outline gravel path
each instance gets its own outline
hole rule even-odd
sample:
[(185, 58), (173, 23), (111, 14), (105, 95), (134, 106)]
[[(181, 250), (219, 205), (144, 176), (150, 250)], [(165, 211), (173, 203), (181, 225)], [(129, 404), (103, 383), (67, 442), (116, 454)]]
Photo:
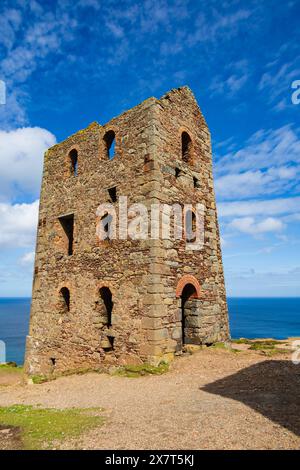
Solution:
[(168, 373), (161, 376), (151, 376), (136, 378), (127, 378), (98, 374), (65, 377), (45, 384), (26, 386), (16, 385), (0, 388), (0, 406), (18, 403), (29, 404), (40, 404), (46, 407), (104, 407), (105, 424), (83, 436), (80, 440), (65, 442), (63, 448), (108, 449), (300, 449), (300, 367), (292, 364), (288, 355), (281, 355), (271, 359), (252, 351), (231, 352), (207, 349), (176, 360)]

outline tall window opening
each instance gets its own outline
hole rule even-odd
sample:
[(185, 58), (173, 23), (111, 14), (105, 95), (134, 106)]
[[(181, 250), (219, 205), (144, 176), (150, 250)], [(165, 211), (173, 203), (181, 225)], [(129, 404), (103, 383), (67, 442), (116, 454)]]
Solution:
[(115, 132), (111, 130), (107, 132), (104, 137), (104, 141), (106, 146), (106, 150), (108, 159), (112, 159), (114, 157), (115, 153)]
[(182, 132), (181, 139), (182, 156), (182, 160), (187, 163), (191, 163), (192, 161), (192, 141), (188, 133), (186, 132)]
[(68, 312), (70, 309), (70, 292), (68, 288), (64, 287), (60, 289), (60, 297), (62, 309), (63, 311)]
[(104, 307), (103, 312), (104, 322), (106, 326), (110, 327), (112, 324), (112, 313), (113, 307), (112, 294), (109, 288), (107, 287), (102, 287), (99, 289), (99, 293), (102, 300), (103, 306)]
[(109, 188), (108, 191), (111, 202), (116, 202), (117, 200), (117, 188), (115, 187), (111, 187), (113, 188)]
[(103, 240), (107, 240), (109, 241), (114, 238), (113, 225), (113, 216), (107, 212), (101, 217), (102, 231)]
[(186, 240), (189, 242), (194, 242), (196, 239), (196, 232), (197, 226), (196, 221), (196, 217), (195, 213), (191, 210), (187, 210), (185, 216), (185, 228)]
[(74, 149), (70, 151), (69, 156), (70, 162), (70, 166), (71, 174), (75, 176), (79, 175), (78, 174), (78, 153), (76, 149)]
[(65, 216), (59, 217), (59, 221), (64, 231), (66, 242), (68, 255), (72, 255), (73, 253), (73, 242), (74, 222), (74, 214), (70, 214)]
[(199, 180), (195, 177), (193, 177), (193, 184), (194, 188), (200, 188), (200, 184)]
[(177, 178), (182, 174), (181, 170), (177, 167), (175, 169), (175, 178)]

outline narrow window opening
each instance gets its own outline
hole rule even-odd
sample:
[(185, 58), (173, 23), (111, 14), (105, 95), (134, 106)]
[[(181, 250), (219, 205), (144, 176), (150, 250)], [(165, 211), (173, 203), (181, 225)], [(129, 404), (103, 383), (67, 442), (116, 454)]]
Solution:
[(106, 150), (108, 159), (112, 159), (115, 155), (115, 135), (114, 131), (111, 130), (107, 132), (104, 137), (104, 141), (106, 146)]
[(71, 174), (75, 176), (78, 176), (78, 153), (76, 149), (72, 149), (69, 154), (71, 170)]
[(55, 366), (56, 364), (56, 358), (51, 357), (50, 360), (52, 366)]
[(185, 215), (185, 226), (186, 240), (189, 242), (194, 242), (196, 239), (196, 216), (194, 212), (190, 210), (188, 210)]
[(109, 188), (108, 191), (111, 202), (116, 202), (117, 200), (117, 188), (115, 187), (111, 187), (113, 188)]
[(194, 188), (199, 188), (200, 186), (199, 180), (195, 177), (193, 177), (193, 184)]
[(175, 177), (178, 178), (181, 174), (181, 170), (177, 167), (175, 169)]
[(103, 231), (105, 235), (103, 239), (105, 240), (105, 239), (110, 241), (111, 239), (111, 225), (113, 221), (113, 216), (107, 212), (100, 218), (101, 222), (103, 230)]
[(181, 136), (182, 154), (182, 160), (186, 163), (191, 163), (192, 157), (192, 141), (188, 133), (187, 132), (183, 132)]
[(66, 312), (70, 310), (70, 292), (68, 288), (64, 287), (60, 289), (60, 295), (62, 303), (63, 310)]
[(74, 222), (74, 214), (70, 214), (70, 215), (59, 217), (59, 221), (64, 231), (66, 237), (67, 245), (67, 251), (68, 255), (72, 255), (73, 253), (73, 242)]
[(104, 352), (107, 352), (112, 351), (114, 348), (114, 342), (115, 338), (112, 336), (107, 336), (108, 343), (107, 347), (102, 348), (106, 351)]
[(104, 310), (103, 314), (104, 318), (104, 322), (107, 327), (111, 327), (112, 325), (112, 313), (113, 307), (112, 294), (109, 288), (107, 287), (101, 287), (99, 291), (100, 296), (103, 302)]

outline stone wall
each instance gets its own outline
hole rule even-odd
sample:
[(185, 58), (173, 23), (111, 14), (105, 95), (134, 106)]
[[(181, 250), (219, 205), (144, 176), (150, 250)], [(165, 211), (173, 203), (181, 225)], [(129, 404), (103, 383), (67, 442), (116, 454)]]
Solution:
[[(31, 375), (54, 374), (72, 370), (107, 367), (112, 364), (137, 363), (143, 361), (157, 362), (162, 358), (168, 358), (181, 348), (181, 300), (176, 297), (176, 286), (184, 274), (191, 274), (197, 278), (201, 286), (201, 305), (199, 317), (206, 311), (208, 320), (200, 322), (198, 337), (200, 342), (210, 342), (213, 330), (216, 340), (226, 339), (228, 335), (227, 309), (213, 186), (210, 141), (208, 129), (190, 89), (182, 88), (171, 92), (160, 100), (153, 98), (113, 119), (103, 127), (95, 123), (48, 150), (45, 155), (39, 217), (30, 326), (26, 352), (26, 370)], [(206, 205), (205, 228), (205, 246), (203, 251), (186, 252), (184, 241), (162, 240), (121, 240), (99, 241), (96, 230), (99, 219), (97, 212), (98, 204), (110, 202), (117, 207), (120, 195), (128, 196), (128, 204), (142, 202), (150, 208), (152, 202), (202, 202)], [(181, 155), (181, 132), (187, 130), (192, 139), (193, 163), (184, 162)], [(113, 303), (111, 325), (106, 324), (103, 302), (99, 290), (102, 286), (110, 289)], [(68, 239), (60, 218), (67, 217), (74, 216), (73, 253), (68, 255)], [(109, 161), (106, 140), (112, 130), (116, 135), (115, 157)], [(74, 175), (69, 154), (76, 149), (78, 156), (78, 166)], [(68, 308), (60, 291), (67, 288), (70, 295)], [(112, 202), (108, 189), (116, 187), (117, 201)], [(178, 177), (176, 168), (181, 169)]]

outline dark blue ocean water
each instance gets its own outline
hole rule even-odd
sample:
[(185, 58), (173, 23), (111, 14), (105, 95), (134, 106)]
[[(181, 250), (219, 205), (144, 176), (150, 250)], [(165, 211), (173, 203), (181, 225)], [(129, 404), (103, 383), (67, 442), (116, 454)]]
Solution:
[[(270, 337), (278, 339), (282, 339), (293, 336), (300, 336), (300, 298), (228, 298), (231, 335), (233, 339), (241, 337), (254, 338)], [(11, 299), (7, 299), (0, 298), (0, 339), (6, 343), (7, 355), (7, 361), (14, 361), (21, 365), (24, 359), (25, 339), (28, 329), (30, 305), (30, 299), (26, 298)]]

